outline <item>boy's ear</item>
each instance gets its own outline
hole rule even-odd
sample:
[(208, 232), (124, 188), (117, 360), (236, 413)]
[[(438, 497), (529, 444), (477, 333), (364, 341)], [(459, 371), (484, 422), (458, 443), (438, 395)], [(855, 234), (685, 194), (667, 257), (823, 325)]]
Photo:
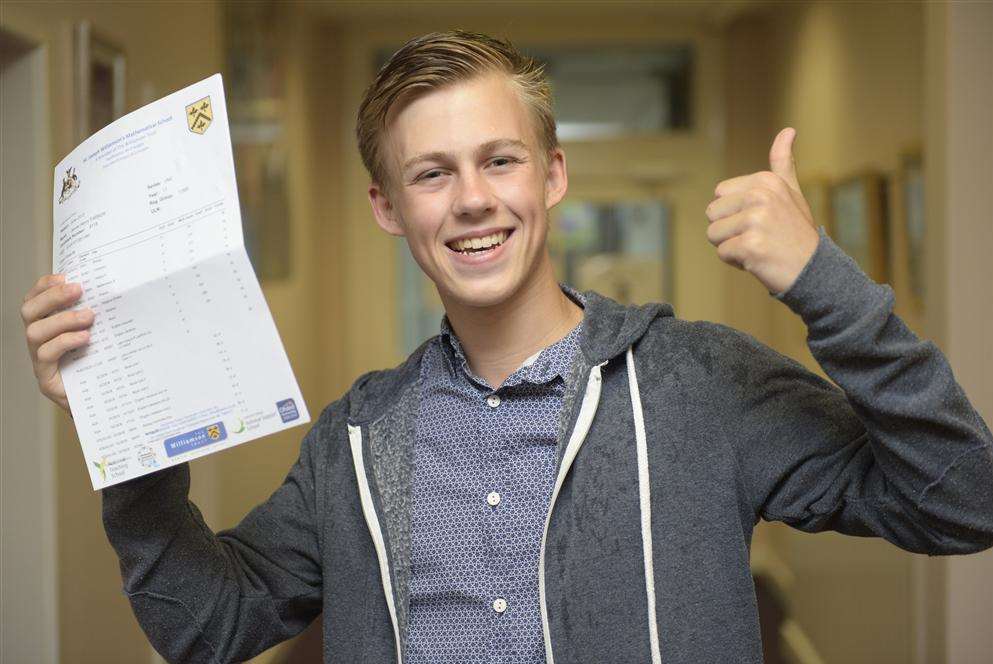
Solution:
[(373, 181), (368, 188), (368, 196), (377, 224), (388, 234), (400, 237), (405, 235), (397, 210), (389, 199), (386, 188)]
[(566, 161), (564, 151), (560, 148), (555, 148), (548, 156), (548, 164), (545, 176), (545, 199), (546, 209), (551, 209), (564, 198), (568, 187), (568, 178)]

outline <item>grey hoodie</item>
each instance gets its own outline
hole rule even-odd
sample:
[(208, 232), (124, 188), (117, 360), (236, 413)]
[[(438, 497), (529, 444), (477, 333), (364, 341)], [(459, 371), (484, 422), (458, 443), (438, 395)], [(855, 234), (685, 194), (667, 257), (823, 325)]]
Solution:
[[(777, 297), (805, 320), (811, 352), (840, 389), (743, 333), (719, 324), (678, 319), (667, 303), (627, 307), (588, 291), (581, 349), (568, 380), (560, 430), (558, 474), (543, 534), (538, 579), (547, 663), (762, 662), (758, 614), (748, 557), (752, 532), (759, 519), (783, 521), (798, 529), (883, 537), (903, 549), (935, 555), (975, 552), (993, 546), (993, 438), (933, 343), (919, 340), (893, 312), (893, 291), (868, 279), (820, 228), (820, 245), (791, 289)], [(327, 406), (302, 441), (300, 455), (281, 487), (233, 528), (213, 534), (188, 498), (189, 467), (185, 464), (103, 490), (103, 519), (108, 536), (120, 559), (125, 593), (154, 648), (174, 663), (243, 661), (302, 630), (323, 610), (324, 662), (346, 664), (403, 662), (409, 595), (412, 456), (423, 346), (397, 368), (366, 374), (339, 400)]]

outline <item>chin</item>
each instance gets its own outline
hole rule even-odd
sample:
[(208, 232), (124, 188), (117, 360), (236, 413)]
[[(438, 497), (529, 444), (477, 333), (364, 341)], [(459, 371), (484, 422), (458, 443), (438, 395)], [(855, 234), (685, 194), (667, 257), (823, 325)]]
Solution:
[(446, 285), (446, 290), (450, 298), (460, 305), (480, 308), (497, 306), (507, 301), (519, 290), (522, 280), (508, 275), (494, 275), (488, 278), (478, 279), (461, 279)]

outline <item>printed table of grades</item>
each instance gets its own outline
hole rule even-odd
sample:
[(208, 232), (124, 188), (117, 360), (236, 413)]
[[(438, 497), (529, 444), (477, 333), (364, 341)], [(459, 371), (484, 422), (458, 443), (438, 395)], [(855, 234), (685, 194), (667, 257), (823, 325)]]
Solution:
[(90, 308), (96, 313), (89, 343), (64, 355), (60, 368), (91, 482), (99, 489), (308, 422), (310, 418), (262, 292), (245, 251), (222, 78), (217, 74), (128, 114), (91, 136), (60, 162), (55, 169), (53, 271), (83, 285), (83, 296), (72, 309)]

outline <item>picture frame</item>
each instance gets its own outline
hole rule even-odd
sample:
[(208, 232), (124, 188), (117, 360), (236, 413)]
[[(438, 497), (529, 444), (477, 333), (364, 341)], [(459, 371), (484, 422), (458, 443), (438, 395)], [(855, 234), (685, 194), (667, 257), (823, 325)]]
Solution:
[(887, 180), (882, 173), (870, 172), (839, 180), (831, 185), (827, 202), (829, 210), (828, 223), (824, 224), (833, 241), (847, 254), (852, 257), (869, 277), (878, 283), (890, 281), (889, 258), (889, 234)]
[(923, 311), (926, 289), (925, 261), (926, 241), (923, 158), (922, 150), (918, 148), (903, 153), (900, 157), (898, 180), (900, 203), (899, 221), (902, 233), (902, 243), (901, 252), (906, 283), (905, 296), (909, 298), (909, 304), (918, 312)]
[(556, 208), (548, 239), (549, 251), (559, 279), (581, 291), (593, 289), (624, 304), (655, 302), (672, 302), (675, 291), (673, 261), (674, 228), (672, 208), (667, 201), (657, 197), (623, 197), (577, 197), (564, 202)]
[(74, 84), (76, 140), (80, 142), (125, 113), (126, 56), (123, 49), (113, 42), (94, 32), (88, 20), (76, 24), (74, 32)]

